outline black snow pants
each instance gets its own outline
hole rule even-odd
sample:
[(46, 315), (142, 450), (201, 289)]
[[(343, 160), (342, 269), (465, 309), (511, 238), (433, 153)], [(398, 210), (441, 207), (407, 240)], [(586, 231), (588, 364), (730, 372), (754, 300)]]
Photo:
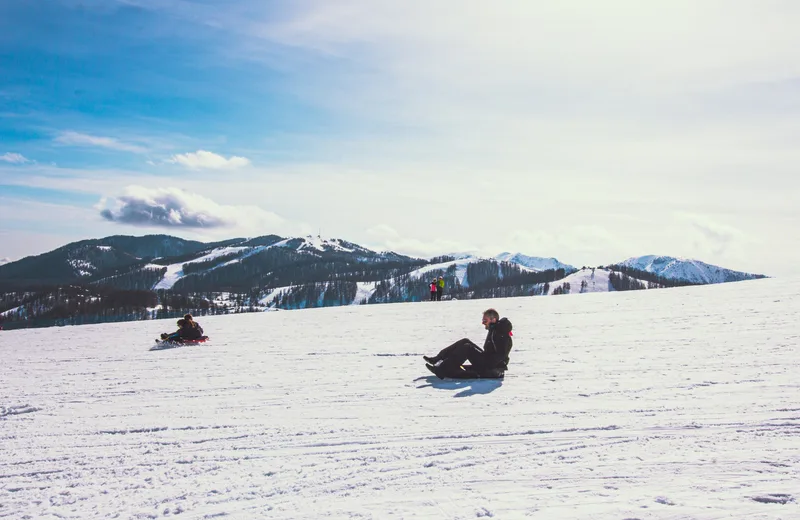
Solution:
[(441, 369), (447, 373), (460, 373), (461, 367), (466, 361), (470, 362), (473, 371), (479, 373), (487, 364), (486, 355), (483, 350), (467, 338), (463, 338), (440, 351), (437, 357), (442, 360)]

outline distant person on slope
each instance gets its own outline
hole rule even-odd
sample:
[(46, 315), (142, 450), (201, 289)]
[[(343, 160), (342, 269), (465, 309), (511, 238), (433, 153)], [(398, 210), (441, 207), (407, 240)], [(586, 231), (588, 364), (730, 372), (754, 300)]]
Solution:
[[(466, 337), (443, 349), (434, 357), (422, 356), (427, 363), (426, 367), (442, 379), (446, 377), (461, 379), (478, 378), (503, 378), (509, 362), (509, 354), (513, 345), (512, 336), (512, 323), (506, 318), (500, 318), (499, 313), (494, 309), (490, 308), (483, 313), (482, 323), (488, 332), (483, 349), (479, 347)], [(466, 361), (470, 361), (471, 365), (463, 366)]]
[(442, 296), (445, 283), (443, 276), (439, 276), (438, 278), (437, 285), (437, 298), (436, 296), (437, 301), (441, 301)]
[(188, 323), (189, 327), (187, 333), (188, 337), (184, 339), (200, 339), (204, 336), (204, 332), (200, 324), (195, 321), (191, 314), (186, 314), (183, 319)]
[(437, 292), (437, 287), (438, 287), (436, 279), (434, 279), (430, 284), (430, 301), (434, 301), (436, 300)]

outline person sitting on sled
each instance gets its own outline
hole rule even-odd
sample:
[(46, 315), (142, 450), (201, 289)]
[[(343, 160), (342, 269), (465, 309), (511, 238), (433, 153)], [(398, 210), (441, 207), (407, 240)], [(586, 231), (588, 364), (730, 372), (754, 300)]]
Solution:
[(183, 319), (188, 323), (188, 327), (187, 336), (183, 339), (199, 339), (203, 338), (204, 332), (202, 328), (193, 318), (191, 314), (186, 314)]
[(180, 319), (176, 322), (179, 328), (176, 332), (170, 334), (166, 333), (161, 333), (161, 339), (165, 341), (176, 341), (178, 342), (189, 339), (196, 339), (192, 337), (194, 335), (193, 326), (185, 319)]
[[(426, 362), (426, 366), (440, 378), (446, 377), (463, 379), (468, 378), (502, 378), (508, 366), (510, 352), (513, 344), (512, 337), (512, 323), (506, 318), (500, 319), (499, 313), (495, 309), (491, 308), (483, 312), (482, 323), (488, 332), (483, 349), (479, 347), (466, 337), (443, 349), (434, 357), (423, 356)], [(468, 360), (471, 365), (461, 366)]]

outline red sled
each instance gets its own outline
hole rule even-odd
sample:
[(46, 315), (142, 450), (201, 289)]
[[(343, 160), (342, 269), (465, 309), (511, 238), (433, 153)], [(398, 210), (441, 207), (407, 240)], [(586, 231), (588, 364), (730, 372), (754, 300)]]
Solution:
[(159, 340), (159, 339), (155, 340), (155, 345), (149, 350), (158, 350), (165, 349), (174, 348), (182, 346), (198, 344), (204, 343), (210, 339), (208, 336), (202, 336), (202, 337), (195, 339)]

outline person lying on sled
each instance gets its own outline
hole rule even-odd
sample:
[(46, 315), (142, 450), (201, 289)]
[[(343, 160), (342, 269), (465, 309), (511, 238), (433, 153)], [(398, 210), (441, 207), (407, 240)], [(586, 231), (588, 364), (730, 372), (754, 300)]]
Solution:
[[(495, 309), (491, 308), (483, 312), (482, 323), (488, 331), (483, 350), (468, 339), (464, 338), (443, 349), (434, 357), (423, 356), (426, 362), (426, 366), (440, 378), (446, 377), (463, 379), (472, 378), (502, 378), (509, 362), (509, 354), (513, 344), (512, 337), (512, 323), (506, 318), (500, 319), (499, 313)], [(470, 365), (462, 366), (468, 360)]]

